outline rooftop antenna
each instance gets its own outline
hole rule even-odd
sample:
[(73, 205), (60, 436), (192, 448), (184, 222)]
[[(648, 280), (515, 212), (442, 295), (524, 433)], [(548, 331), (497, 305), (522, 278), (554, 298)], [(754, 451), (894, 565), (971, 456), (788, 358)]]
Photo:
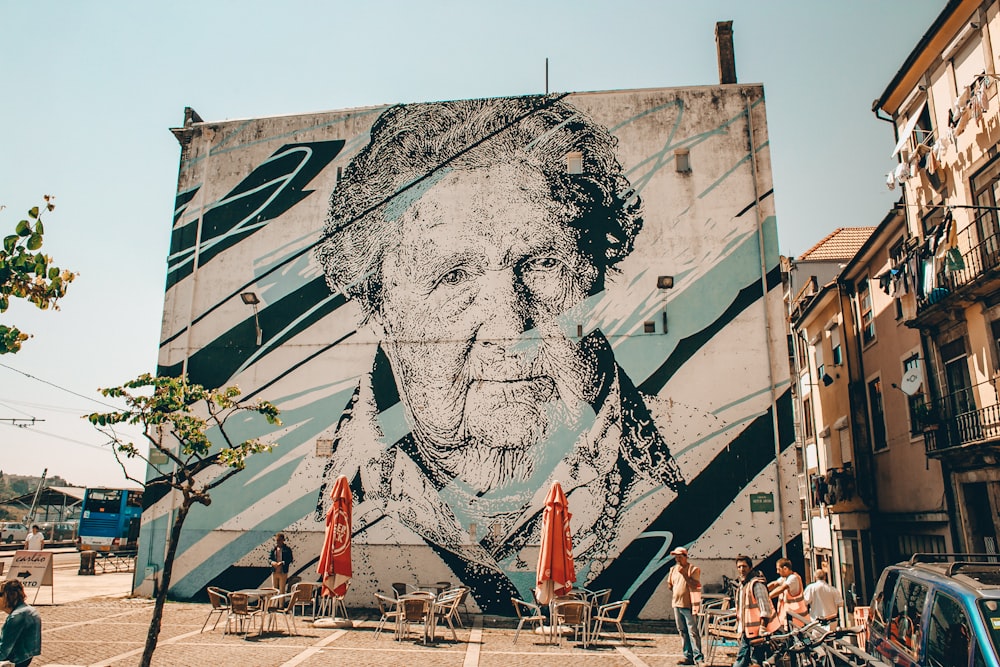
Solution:
[(546, 56), (545, 61), (545, 94), (548, 95), (549, 91), (549, 60)]

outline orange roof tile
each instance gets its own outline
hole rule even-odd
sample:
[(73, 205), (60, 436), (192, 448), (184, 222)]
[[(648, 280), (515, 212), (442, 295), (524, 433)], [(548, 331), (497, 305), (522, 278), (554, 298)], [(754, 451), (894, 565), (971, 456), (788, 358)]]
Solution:
[(838, 228), (798, 257), (798, 261), (808, 260), (819, 261), (830, 261), (837, 260), (848, 261), (853, 258), (877, 227), (869, 227), (850, 227)]

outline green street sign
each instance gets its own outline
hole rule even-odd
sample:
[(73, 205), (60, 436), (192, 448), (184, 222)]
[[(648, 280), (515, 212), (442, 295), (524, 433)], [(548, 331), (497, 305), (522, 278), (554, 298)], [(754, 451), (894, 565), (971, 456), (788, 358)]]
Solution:
[(772, 493), (752, 493), (750, 496), (750, 506), (751, 512), (774, 512), (774, 499)]

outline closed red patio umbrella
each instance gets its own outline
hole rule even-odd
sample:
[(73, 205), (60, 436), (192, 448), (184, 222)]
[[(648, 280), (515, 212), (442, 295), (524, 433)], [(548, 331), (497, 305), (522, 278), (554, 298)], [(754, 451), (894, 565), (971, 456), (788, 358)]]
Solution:
[(571, 515), (568, 510), (567, 500), (559, 482), (555, 481), (546, 497), (543, 513), (541, 536), (541, 545), (536, 573), (536, 593), (539, 603), (547, 604), (555, 597), (569, 593), (576, 578), (572, 549), (570, 522)]
[(342, 475), (336, 479), (331, 495), (332, 505), (326, 516), (326, 530), (323, 547), (319, 560), (318, 570), (325, 589), (329, 589), (335, 596), (344, 597), (352, 575), (351, 548), (352, 522), (352, 497), (347, 477)]

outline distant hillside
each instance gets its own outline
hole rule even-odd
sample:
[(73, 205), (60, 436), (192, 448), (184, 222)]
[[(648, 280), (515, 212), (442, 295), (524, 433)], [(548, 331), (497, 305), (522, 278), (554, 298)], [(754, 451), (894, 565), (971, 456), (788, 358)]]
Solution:
[[(11, 508), (4, 505), (7, 500), (29, 493), (34, 493), (42, 477), (38, 476), (7, 474), (0, 470), (0, 520), (18, 520), (23, 517), (14, 515)], [(60, 486), (76, 486), (59, 476), (48, 476), (45, 481), (45, 487)]]

